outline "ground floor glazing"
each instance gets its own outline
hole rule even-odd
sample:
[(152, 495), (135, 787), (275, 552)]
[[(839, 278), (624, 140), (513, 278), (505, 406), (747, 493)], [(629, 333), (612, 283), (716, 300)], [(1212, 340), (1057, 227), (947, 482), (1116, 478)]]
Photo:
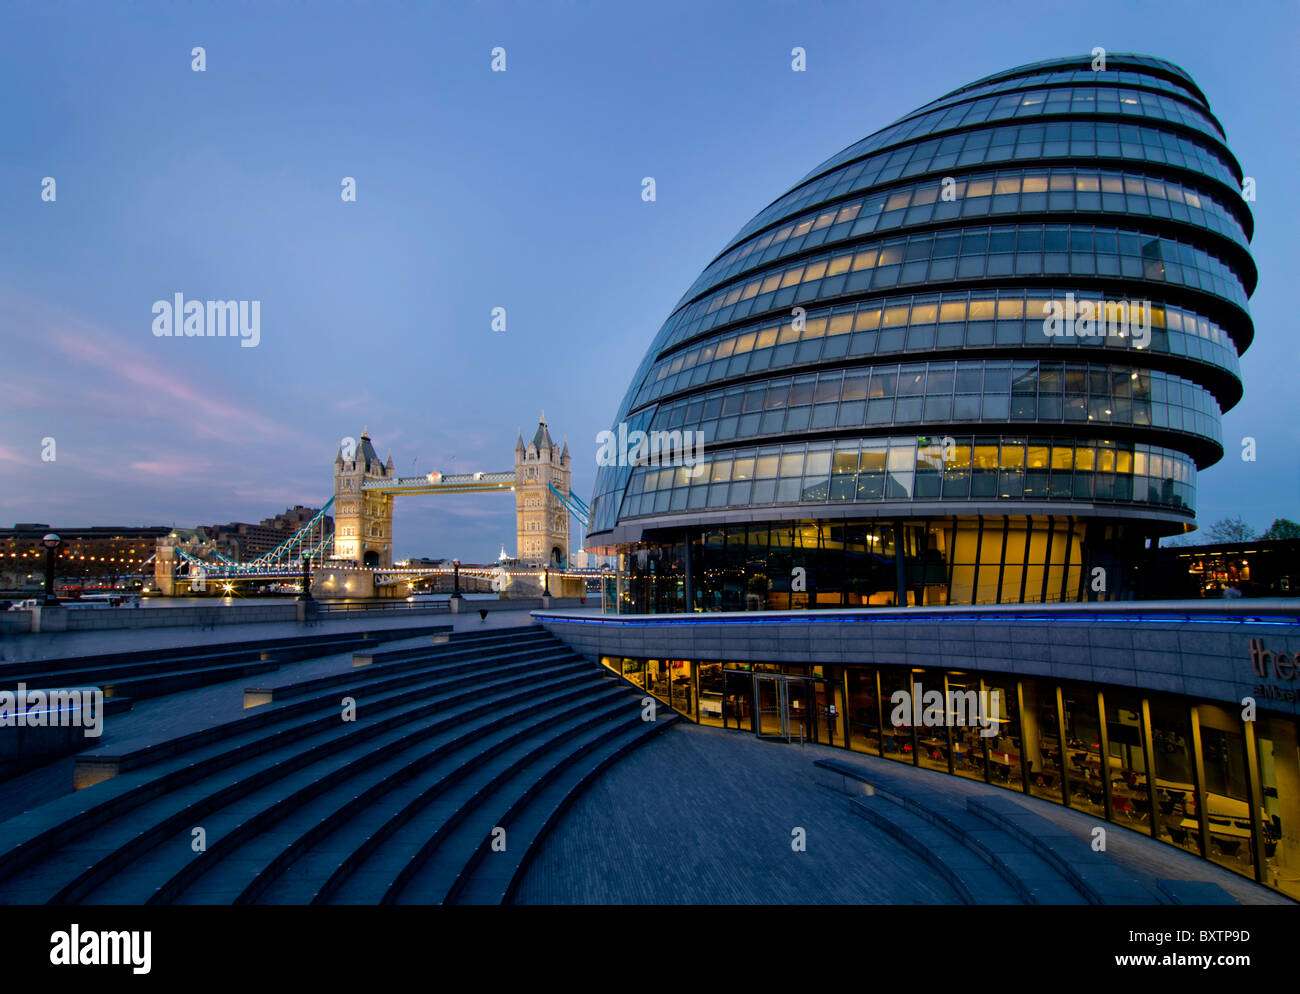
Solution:
[(607, 579), (605, 610), (620, 613), (776, 610), (879, 606), (1032, 603), (1126, 599), (1134, 596), (1136, 568), (1143, 554), (1146, 532), (1140, 524), (1057, 516), (998, 515), (941, 517), (906, 520), (816, 520), (700, 526), (656, 535), (620, 556), (618, 574)]

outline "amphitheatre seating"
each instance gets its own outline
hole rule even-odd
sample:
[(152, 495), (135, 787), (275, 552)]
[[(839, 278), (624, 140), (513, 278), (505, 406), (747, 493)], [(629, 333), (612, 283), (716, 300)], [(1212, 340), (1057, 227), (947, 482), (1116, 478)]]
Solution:
[[(17, 726), (0, 728), (0, 782), (46, 764), (56, 757), (73, 753), (92, 744), (95, 740), (87, 736), (84, 722), (62, 724), (65, 718), (60, 717), (43, 726)], [(131, 710), (131, 698), (119, 697), (103, 698), (101, 718)], [(98, 688), (59, 687), (43, 689), (47, 693), (76, 690), (82, 693), (92, 692)]]
[(32, 689), (79, 685), (102, 687), (105, 697), (143, 698), (168, 694), (277, 669), (281, 664), (342, 652), (372, 649), (382, 642), (450, 631), (450, 625), (381, 630), (374, 633), (336, 633), (280, 638), (251, 643), (228, 643), (49, 659), (0, 663), (0, 690), (12, 689), (21, 683)]
[[(483, 650), (526, 650), (531, 644), (535, 645), (540, 633), (530, 629), (513, 629), (502, 632), (488, 632), (476, 637), (461, 648), (449, 646), (438, 658), (444, 662), (462, 660), (472, 664), (480, 658)], [(357, 679), (353, 674), (345, 673), (308, 680), (249, 688), (244, 691), (244, 706), (249, 708), (276, 701), (282, 701), (330, 688), (346, 686)], [(384, 674), (417, 671), (428, 664), (429, 646), (423, 646), (385, 652), (353, 652), (353, 667), (368, 666), (382, 666)]]
[(994, 793), (966, 798), (936, 789), (903, 772), (837, 760), (815, 761), (820, 782), (853, 795), (851, 810), (891, 834), (932, 863), (969, 903), (1087, 904), (1236, 903), (1214, 883), (1160, 880), (1115, 863), (1107, 854), (1094, 852), (1087, 842), (1007, 796)]
[(1050, 862), (1095, 904), (1126, 903), (1144, 903), (1139, 899), (1145, 894), (1153, 895), (1162, 903), (1238, 903), (1216, 884), (1209, 882), (1174, 881), (1151, 878), (1136, 881), (1132, 870), (1118, 865), (1104, 853), (1097, 852), (1060, 826), (1006, 797), (990, 796), (969, 801), (972, 811), (1032, 848)]
[(968, 904), (1087, 904), (1084, 895), (1072, 887), (1053, 867), (1019, 842), (970, 813), (962, 800), (918, 788), (915, 783), (888, 770), (867, 769), (837, 760), (818, 760), (815, 766), (871, 785), (872, 794), (851, 800), (852, 811), (888, 832), (937, 867)]
[[(0, 903), (116, 903), (498, 902), (507, 899), (535, 844), (575, 792), (598, 770), (672, 721), (642, 722), (639, 692), (573, 652), (538, 626), (454, 636), (444, 644), (375, 655), (370, 665), (333, 676), (268, 688), (271, 698), (239, 719), (124, 754), (83, 757), (84, 770), (112, 777), (0, 823)], [(493, 851), (489, 838), (498, 826), (506, 831), (506, 851)], [(355, 720), (341, 720), (344, 697), (355, 700)], [(192, 845), (196, 827), (206, 834), (206, 849), (196, 854)]]

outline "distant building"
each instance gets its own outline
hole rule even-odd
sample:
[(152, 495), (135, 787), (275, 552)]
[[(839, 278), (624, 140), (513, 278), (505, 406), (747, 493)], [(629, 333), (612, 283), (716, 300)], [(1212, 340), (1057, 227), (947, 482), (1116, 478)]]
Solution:
[(1162, 599), (1244, 597), (1292, 597), (1300, 595), (1300, 539), (1266, 540), (1161, 548), (1152, 553), (1140, 572), (1142, 597)]
[[(233, 522), (223, 525), (213, 525), (205, 529), (207, 536), (221, 544), (229, 544), (235, 551), (233, 557), (245, 562), (273, 549), (300, 529), (321, 510), (298, 504), (271, 518), (264, 519), (259, 523)], [(327, 534), (332, 528), (333, 519), (326, 515), (325, 522)]]
[(142, 572), (142, 564), (153, 555), (156, 540), (170, 532), (167, 526), (132, 527), (116, 526), (101, 526), (77, 528), (57, 528), (45, 523), (23, 522), (11, 528), (0, 529), (0, 588), (21, 589), (28, 585), (27, 578), (31, 573), (34, 583), (43, 578), (46, 554), (42, 540), (45, 534), (55, 531), (62, 539), (57, 558), (56, 572), (59, 578), (76, 577), (98, 581)]
[(581, 549), (572, 553), (569, 560), (569, 565), (575, 569), (599, 569), (605, 567), (614, 568), (614, 557), (594, 554)]

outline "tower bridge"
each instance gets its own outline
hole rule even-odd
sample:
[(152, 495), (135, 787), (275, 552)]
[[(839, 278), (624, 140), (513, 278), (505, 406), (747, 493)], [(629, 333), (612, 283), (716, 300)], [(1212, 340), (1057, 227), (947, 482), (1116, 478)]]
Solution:
[(346, 561), (358, 566), (387, 568), (392, 566), (392, 516), (394, 500), (399, 496), (499, 492), (514, 492), (516, 503), (517, 558), (525, 564), (566, 566), (569, 546), (570, 455), (566, 443), (558, 447), (551, 438), (543, 412), (531, 441), (526, 446), (520, 432), (515, 446), (513, 470), (445, 475), (434, 470), (424, 476), (396, 477), (391, 456), (381, 463), (366, 430), (349, 453), (341, 443), (334, 462), (334, 491), (335, 539), (332, 559)]
[[(248, 562), (238, 562), (222, 554), (215, 544), (175, 533), (158, 540), (155, 576), (158, 591), (173, 594), (182, 580), (193, 590), (205, 590), (207, 581), (228, 584), (236, 580), (293, 580), (301, 577), (305, 566), (335, 571), (340, 589), (336, 595), (372, 596), (385, 587), (408, 586), (416, 579), (452, 574), (452, 567), (404, 568), (393, 563), (393, 505), (397, 497), (511, 492), (515, 495), (517, 560), (525, 570), (545, 568), (567, 575), (571, 515), (585, 528), (590, 515), (586, 503), (570, 491), (571, 459), (566, 441), (557, 445), (551, 436), (543, 413), (530, 442), (518, 433), (512, 470), (446, 474), (435, 470), (421, 476), (397, 476), (391, 454), (381, 462), (366, 429), (355, 442), (349, 438), (340, 443), (333, 465), (334, 493), (316, 515), (299, 530), (275, 548)], [(501, 567), (465, 567), (461, 571), (467, 578), (508, 583)], [(327, 527), (332, 509), (333, 529)]]

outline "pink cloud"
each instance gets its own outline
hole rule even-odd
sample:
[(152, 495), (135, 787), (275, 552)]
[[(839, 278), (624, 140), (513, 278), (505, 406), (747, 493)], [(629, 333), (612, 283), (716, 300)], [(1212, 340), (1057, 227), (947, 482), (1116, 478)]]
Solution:
[(165, 477), (173, 479), (190, 475), (209, 476), (215, 472), (212, 460), (189, 456), (170, 456), (162, 459), (130, 462), (129, 466), (135, 472)]
[(0, 462), (8, 462), (20, 465), (33, 465), (36, 460), (22, 456), (15, 450), (8, 446), (0, 445)]
[[(73, 315), (59, 312), (45, 302), (28, 302), (8, 293), (0, 295), (0, 310), (4, 311), (4, 321), (26, 329), (25, 341), (34, 349), (52, 349), (71, 361), (95, 368), (104, 379), (78, 392), (83, 398), (117, 406), (128, 396), (139, 412), (183, 422), (201, 438), (243, 444), (250, 437), (301, 444), (308, 439), (291, 424), (263, 416), (255, 405), (226, 399), (226, 391), (195, 382), (175, 367), (158, 361), (156, 352), (148, 352), (123, 340), (109, 329)], [(66, 395), (64, 383), (41, 375), (42, 363), (34, 363), (16, 403), (37, 407), (51, 395)], [(6, 406), (16, 406), (13, 395)], [(75, 393), (68, 399), (76, 403)]]

